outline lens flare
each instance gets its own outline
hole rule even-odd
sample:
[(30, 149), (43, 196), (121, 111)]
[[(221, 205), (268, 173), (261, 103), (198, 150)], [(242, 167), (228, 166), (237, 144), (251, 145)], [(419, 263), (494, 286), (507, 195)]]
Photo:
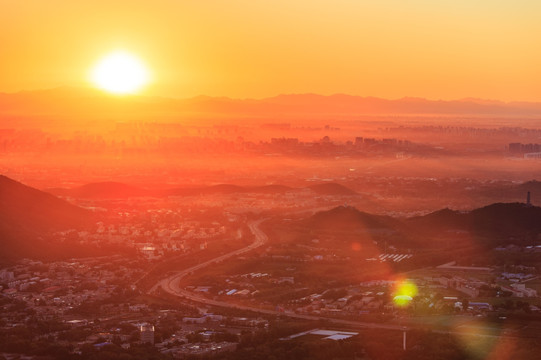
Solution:
[(410, 303), (417, 294), (418, 292), (417, 286), (412, 282), (408, 280), (400, 281), (395, 285), (394, 297), (393, 301), (395, 305), (400, 307), (404, 307), (410, 304)]

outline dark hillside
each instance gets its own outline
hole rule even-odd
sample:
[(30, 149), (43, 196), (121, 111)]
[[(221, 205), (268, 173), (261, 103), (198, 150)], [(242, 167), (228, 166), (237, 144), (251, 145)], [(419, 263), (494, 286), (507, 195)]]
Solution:
[(0, 244), (2, 248), (1, 258), (9, 258), (38, 254), (48, 245), (41, 240), (51, 231), (72, 229), (84, 227), (90, 224), (94, 215), (89, 211), (73, 205), (52, 195), (27, 186), (4, 176), (0, 176)]
[(118, 182), (101, 182), (97, 183), (92, 183), (71, 189), (49, 189), (46, 191), (58, 196), (67, 196), (75, 198), (88, 199), (122, 199), (134, 197), (150, 196), (154, 195), (149, 191), (144, 189)]
[(356, 192), (344, 186), (337, 183), (324, 183), (320, 184), (309, 186), (310, 189), (317, 193), (321, 195), (356, 195)]

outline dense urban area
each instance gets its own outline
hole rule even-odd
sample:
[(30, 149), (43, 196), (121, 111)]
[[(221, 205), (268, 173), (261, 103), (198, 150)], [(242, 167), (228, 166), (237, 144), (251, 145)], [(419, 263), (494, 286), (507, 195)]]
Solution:
[(0, 155), (4, 170), (0, 181), (3, 247), (0, 274), (0, 355), (5, 359), (182, 359), (344, 359), (463, 359), (504, 358), (510, 352), (528, 358), (539, 349), (541, 322), (541, 207), (541, 171), (538, 165), (541, 132), (530, 119), (523, 119), (519, 128), (511, 118), (445, 118), (382, 115), (332, 121), (328, 119), (305, 120), (223, 123), (118, 122), (99, 132), (59, 130), (52, 127), (6, 128), (0, 131)]

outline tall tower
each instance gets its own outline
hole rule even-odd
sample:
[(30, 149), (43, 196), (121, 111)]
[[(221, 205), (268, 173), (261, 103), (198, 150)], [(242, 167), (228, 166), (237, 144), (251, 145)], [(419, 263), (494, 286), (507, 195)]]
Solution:
[(528, 191), (527, 194), (527, 202), (526, 204), (527, 206), (531, 206), (531, 200), (530, 191)]

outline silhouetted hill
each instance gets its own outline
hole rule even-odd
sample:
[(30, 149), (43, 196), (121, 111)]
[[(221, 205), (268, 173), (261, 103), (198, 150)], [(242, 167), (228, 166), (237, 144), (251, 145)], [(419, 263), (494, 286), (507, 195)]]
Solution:
[(467, 212), (458, 212), (447, 209), (438, 211), (424, 216), (407, 219), (406, 223), (413, 229), (420, 232), (430, 232), (434, 233), (452, 230), (458, 230), (471, 232), (499, 238), (506, 237), (512, 237), (527, 234), (533, 235), (541, 233), (541, 207), (527, 206), (523, 203), (497, 203)]
[[(306, 188), (294, 188), (287, 186), (278, 184), (258, 186), (242, 186), (231, 184), (221, 184), (209, 186), (191, 186), (168, 189), (145, 189), (117, 182), (102, 182), (98, 183), (92, 183), (71, 189), (61, 188), (54, 188), (46, 189), (46, 191), (54, 195), (85, 199), (121, 199), (133, 197), (156, 196), (187, 196), (210, 195), (245, 193), (264, 194), (281, 194), (293, 191), (300, 191)], [(320, 195), (357, 195), (356, 192), (342, 185), (335, 183), (323, 183), (309, 186), (308, 188)]]
[(330, 210), (317, 213), (304, 221), (304, 225), (314, 229), (330, 231), (334, 229), (335, 231), (354, 230), (388, 230), (395, 231), (401, 227), (401, 223), (399, 220), (386, 216), (374, 215), (360, 211), (353, 207), (345, 206), (340, 206)]
[(388, 216), (376, 215), (360, 211), (353, 207), (347, 206), (340, 206), (329, 210), (319, 212), (306, 219), (296, 222), (292, 230), (304, 234), (294, 239), (294, 241), (311, 245), (310, 240), (314, 238), (320, 239), (317, 246), (345, 251), (351, 251), (353, 242), (363, 249), (362, 256), (375, 256), (384, 251), (384, 245), (413, 248), (424, 245), (423, 239), (411, 237), (402, 221)]
[(303, 228), (307, 228), (314, 233), (322, 232), (329, 233), (359, 233), (363, 232), (393, 234), (393, 241), (397, 244), (406, 244), (422, 246), (429, 246), (435, 239), (449, 237), (457, 231), (474, 235), (471, 240), (480, 244), (491, 244), (502, 243), (522, 239), (530, 243), (540, 240), (541, 228), (541, 208), (518, 203), (497, 203), (467, 212), (460, 212), (447, 209), (440, 210), (427, 215), (404, 219), (400, 219), (365, 213), (354, 208), (341, 206), (327, 211), (319, 212), (307, 219), (301, 221), (297, 224)]
[(532, 181), (528, 181), (517, 186), (520, 191), (522, 191), (525, 193), (528, 191), (533, 191), (541, 193), (541, 182), (536, 180), (530, 180)]
[[(85, 199), (121, 199), (133, 197), (158, 196), (186, 196), (240, 194), (252, 193), (257, 194), (282, 194), (287, 192), (303, 190), (300, 188), (294, 188), (278, 184), (258, 186), (240, 186), (232, 184), (221, 184), (209, 186), (191, 186), (168, 189), (145, 189), (117, 182), (102, 182), (87, 184), (79, 187), (70, 189), (60, 188), (56, 188), (46, 189), (46, 191), (57, 196), (64, 196)], [(309, 186), (309, 189), (321, 195), (356, 195), (357, 193), (350, 189), (342, 185), (335, 183), (325, 183)]]
[(92, 212), (73, 205), (52, 195), (27, 186), (9, 178), (0, 175), (0, 245), (2, 249), (1, 257), (6, 258), (35, 255), (48, 246), (40, 240), (48, 231), (70, 229), (85, 226), (92, 220)]
[(228, 184), (220, 184), (211, 186), (203, 187), (196, 187), (180, 188), (170, 189), (163, 192), (164, 195), (169, 196), (191, 196), (204, 195), (221, 194), (225, 194), (240, 193), (245, 191), (245, 188), (240, 186)]
[(513, 195), (518, 199), (525, 201), (527, 197), (527, 193), (530, 192), (531, 198), (531, 203), (534, 205), (541, 205), (541, 181), (532, 180), (521, 184), (516, 187), (515, 191), (513, 191)]
[(296, 189), (281, 185), (272, 185), (245, 187), (231, 184), (220, 184), (211, 186), (195, 187), (192, 186), (168, 189), (145, 189), (118, 182), (102, 182), (98, 183), (92, 183), (71, 189), (61, 188), (56, 188), (46, 189), (47, 192), (57, 196), (63, 196), (84, 199), (123, 199), (135, 197), (140, 197), (153, 196), (157, 197), (162, 196), (187, 196), (248, 193), (273, 194), (284, 193)]
[(180, 188), (167, 190), (163, 192), (164, 195), (175, 196), (207, 195), (220, 194), (248, 193), (275, 194), (282, 193), (294, 190), (293, 188), (281, 185), (270, 185), (262, 186), (246, 187), (228, 184), (213, 185), (215, 186), (188, 188)]
[(122, 183), (114, 182), (101, 182), (97, 183), (92, 183), (71, 189), (47, 189), (48, 192), (58, 196), (67, 196), (76, 198), (99, 199), (121, 199), (133, 197), (152, 196), (153, 192), (140, 188)]
[(465, 229), (465, 218), (460, 212), (446, 208), (446, 209), (439, 210), (426, 215), (410, 218), (405, 220), (414, 230), (422, 232), (435, 232), (452, 229)]
[(356, 192), (342, 185), (335, 183), (323, 183), (309, 186), (310, 189), (319, 194), (324, 195), (356, 195)]
[(295, 190), (296, 189), (287, 186), (281, 185), (264, 185), (266, 186), (249, 187), (247, 190), (254, 193), (271, 194), (285, 193), (291, 191)]
[(246, 189), (240, 186), (228, 184), (218, 184), (220, 185), (215, 185), (200, 189), (203, 194), (215, 194), (217, 193), (222, 194), (226, 194), (243, 192)]
[(466, 215), (468, 219), (467, 223), (472, 231), (476, 231), (489, 232), (495, 235), (501, 235), (514, 236), (525, 233), (541, 233), (541, 207), (527, 206), (523, 203), (497, 203), (478, 209), (474, 210)]
[(495, 201), (507, 203), (520, 202), (526, 203), (527, 197), (527, 193), (530, 192), (531, 198), (531, 204), (537, 206), (541, 206), (541, 182), (534, 180), (533, 180), (522, 183), (517, 183), (506, 181), (496, 182), (488, 184), (484, 184), (476, 189), (469, 190), (471, 198), (478, 201), (479, 204), (487, 204)]

